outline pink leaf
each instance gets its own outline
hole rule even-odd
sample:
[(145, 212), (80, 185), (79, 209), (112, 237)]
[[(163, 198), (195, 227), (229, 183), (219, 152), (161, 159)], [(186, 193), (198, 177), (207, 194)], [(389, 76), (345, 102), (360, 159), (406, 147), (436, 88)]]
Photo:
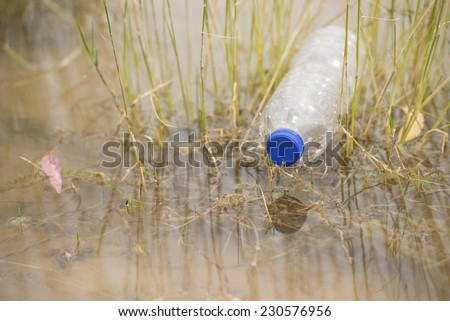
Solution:
[(45, 173), (49, 179), (50, 183), (59, 195), (61, 193), (62, 185), (61, 168), (59, 160), (51, 154), (49, 153), (42, 158), (40, 162), (42, 168)]

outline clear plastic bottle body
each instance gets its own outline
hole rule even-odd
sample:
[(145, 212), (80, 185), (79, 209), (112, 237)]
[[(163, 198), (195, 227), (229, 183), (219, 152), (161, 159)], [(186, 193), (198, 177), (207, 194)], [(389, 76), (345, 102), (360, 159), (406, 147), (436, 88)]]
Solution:
[[(278, 129), (288, 129), (300, 135), (304, 143), (312, 141), (320, 143), (322, 147), (316, 150), (316, 155), (322, 153), (326, 146), (326, 132), (336, 132), (338, 117), (341, 112), (339, 101), (340, 101), (344, 55), (345, 29), (337, 26), (329, 26), (313, 32), (304, 42), (300, 51), (287, 74), (283, 78), (264, 110), (261, 122), (260, 131), (263, 137)], [(348, 36), (348, 54), (347, 75), (345, 92), (349, 98), (353, 95), (354, 80), (356, 75), (355, 61), (356, 45), (356, 36), (349, 31)]]

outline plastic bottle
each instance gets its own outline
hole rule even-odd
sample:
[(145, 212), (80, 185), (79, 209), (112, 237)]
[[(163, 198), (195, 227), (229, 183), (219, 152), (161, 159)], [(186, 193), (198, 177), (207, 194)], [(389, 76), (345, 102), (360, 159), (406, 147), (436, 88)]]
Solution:
[[(341, 89), (344, 57), (345, 29), (337, 26), (329, 26), (315, 31), (305, 40), (298, 55), (294, 60), (291, 68), (282, 80), (264, 110), (260, 127), (260, 132), (265, 138), (268, 134), (266, 142), (266, 151), (273, 162), (278, 165), (291, 166), (300, 160), (305, 149), (304, 145), (308, 142), (316, 142), (322, 144), (316, 150), (314, 157), (318, 156), (326, 149), (326, 132), (336, 132), (339, 114), (341, 113), (340, 106)], [(348, 31), (348, 44), (347, 77), (345, 84), (344, 92), (351, 100), (356, 73), (356, 36)], [(343, 106), (345, 110), (341, 112), (346, 112), (347, 106)]]

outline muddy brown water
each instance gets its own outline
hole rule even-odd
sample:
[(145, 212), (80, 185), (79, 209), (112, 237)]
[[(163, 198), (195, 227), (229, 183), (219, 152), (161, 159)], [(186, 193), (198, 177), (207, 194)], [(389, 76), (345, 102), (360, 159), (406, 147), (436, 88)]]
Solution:
[[(271, 192), (268, 166), (263, 163), (254, 168), (239, 167), (221, 168), (221, 176), (204, 166), (180, 168), (173, 165), (147, 173), (147, 192), (140, 191), (136, 184), (139, 175), (135, 171), (119, 184), (110, 183), (125, 175), (125, 168), (105, 169), (100, 166), (102, 145), (112, 137), (118, 118), (107, 92), (99, 82), (94, 70), (80, 49), (75, 35), (73, 42), (65, 36), (64, 44), (49, 43), (27, 47), (16, 41), (18, 52), (25, 52), (32, 67), (26, 66), (3, 50), (0, 59), (0, 148), (0, 300), (133, 300), (238, 299), (265, 300), (450, 300), (450, 228), (448, 176), (448, 154), (438, 154), (423, 166), (437, 184), (399, 184), (362, 161), (349, 170), (319, 168), (288, 171), (284, 174), (275, 173), (275, 181)], [(64, 183), (61, 195), (57, 195), (44, 177), (20, 156), (36, 162), (53, 147), (62, 165)], [(202, 159), (201, 150), (194, 157)]]

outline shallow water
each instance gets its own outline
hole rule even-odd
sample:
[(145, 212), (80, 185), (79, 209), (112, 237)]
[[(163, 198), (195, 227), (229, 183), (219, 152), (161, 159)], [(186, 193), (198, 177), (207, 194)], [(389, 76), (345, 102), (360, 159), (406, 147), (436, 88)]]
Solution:
[[(151, 169), (146, 174), (147, 193), (136, 184), (140, 175), (136, 170), (117, 184), (127, 171), (123, 168), (109, 169), (100, 167), (102, 145), (112, 137), (119, 119), (107, 91), (100, 83), (90, 63), (76, 42), (76, 31), (69, 28), (53, 42), (22, 48), (19, 41), (10, 43), (19, 52), (26, 52), (28, 61), (35, 67), (25, 66), (3, 49), (0, 59), (0, 146), (2, 153), (0, 160), (0, 300), (123, 300), (240, 299), (263, 300), (450, 300), (450, 230), (448, 174), (448, 154), (433, 153), (417, 170), (427, 174), (429, 181), (398, 182), (395, 178), (383, 175), (369, 163), (356, 159), (351, 169), (321, 168), (274, 172), (273, 191), (269, 179), (269, 169), (264, 162), (254, 169), (236, 166), (220, 168), (221, 175), (206, 166), (179, 168), (171, 164), (167, 168)], [(57, 195), (44, 176), (18, 157), (22, 156), (35, 163), (55, 146), (54, 154), (62, 163), (64, 185), (61, 195)], [(200, 149), (192, 155), (199, 161), (203, 156)]]

